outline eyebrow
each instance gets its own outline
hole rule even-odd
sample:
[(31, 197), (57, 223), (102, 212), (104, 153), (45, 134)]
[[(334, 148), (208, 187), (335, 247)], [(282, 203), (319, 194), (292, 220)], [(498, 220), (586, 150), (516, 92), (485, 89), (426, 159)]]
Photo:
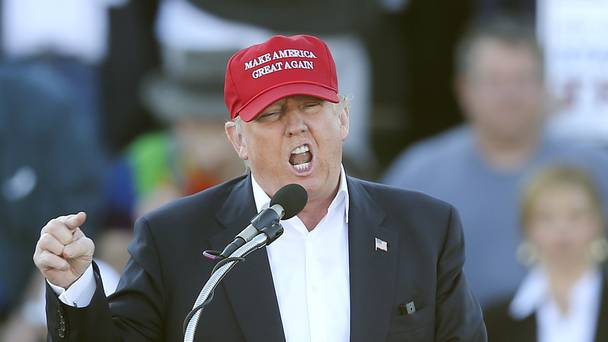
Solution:
[[(285, 97), (269, 105), (263, 109), (260, 113), (264, 113), (268, 110), (276, 108), (279, 109), (285, 108), (284, 107), (287, 101), (287, 97)], [(291, 96), (287, 96), (297, 100), (306, 101), (313, 101), (324, 102), (325, 100), (312, 96), (308, 95), (293, 95)]]
[(277, 101), (273, 103), (272, 103), (263, 109), (263, 111), (265, 111), (270, 108), (277, 107), (281, 107), (281, 108), (285, 105), (286, 101), (286, 99), (284, 98), (282, 99)]

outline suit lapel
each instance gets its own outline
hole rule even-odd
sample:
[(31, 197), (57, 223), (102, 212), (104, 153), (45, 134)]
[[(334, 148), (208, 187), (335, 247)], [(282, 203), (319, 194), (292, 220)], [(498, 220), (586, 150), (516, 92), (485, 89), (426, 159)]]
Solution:
[(536, 317), (536, 313), (532, 313), (524, 319), (515, 321), (516, 327), (512, 330), (512, 334), (511, 338), (516, 341), (527, 342), (533, 342), (537, 340), (538, 329)]
[[(388, 330), (395, 290), (395, 276), (397, 272), (398, 238), (398, 232), (382, 226), (384, 214), (364, 188), (361, 182), (347, 177), (350, 198), (349, 219), (349, 246), (351, 325), (350, 337), (351, 342), (381, 341), (385, 340)], [(382, 248), (376, 249), (376, 239), (386, 242), (386, 252)]]
[[(247, 341), (281, 342), (285, 339), (266, 249), (262, 248), (254, 252), (247, 257), (245, 262), (240, 263), (227, 275), (222, 284), (231, 303), (239, 324)], [(214, 236), (211, 240), (211, 244), (214, 249), (221, 250), (243, 229), (248, 225), (257, 212), (254, 200), (251, 182), (251, 175), (235, 186), (217, 215), (218, 220), (226, 229)]]
[(607, 318), (608, 320), (608, 284), (606, 271), (603, 268), (602, 273), (602, 289), (600, 306), (599, 313), (596, 324), (596, 330), (595, 341), (608, 341), (608, 325), (604, 323)]

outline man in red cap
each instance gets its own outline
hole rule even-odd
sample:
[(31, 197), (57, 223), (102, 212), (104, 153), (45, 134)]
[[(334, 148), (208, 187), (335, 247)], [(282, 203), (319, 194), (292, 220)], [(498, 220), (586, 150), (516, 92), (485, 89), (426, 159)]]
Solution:
[(214, 265), (201, 258), (201, 250), (222, 249), (248, 224), (251, 217), (268, 206), (272, 195), (285, 184), (298, 183), (306, 189), (309, 199), (301, 213), (281, 222), (285, 233), (272, 244), (250, 255), (225, 278), (201, 316), (195, 338), (202, 341), (337, 341), (486, 341), (486, 333), (479, 305), (470, 292), (461, 271), (464, 261), (462, 231), (456, 211), (449, 205), (426, 196), (347, 177), (341, 163), (343, 142), (349, 131), (348, 105), (338, 94), (335, 66), (328, 47), (316, 37), (304, 36), (275, 36), (263, 43), (237, 52), (228, 62), (225, 83), (225, 100), (231, 119), (225, 126), (228, 138), (249, 169), (245, 175), (142, 216), (135, 225), (135, 237), (129, 248), (131, 256), (115, 295), (106, 299), (97, 267), (91, 261), (94, 245), (79, 229), (86, 219), (83, 213), (56, 218), (44, 227), (33, 259), (49, 283), (47, 290), (48, 331), (53, 340), (86, 341), (177, 341), (183, 339), (182, 322)]

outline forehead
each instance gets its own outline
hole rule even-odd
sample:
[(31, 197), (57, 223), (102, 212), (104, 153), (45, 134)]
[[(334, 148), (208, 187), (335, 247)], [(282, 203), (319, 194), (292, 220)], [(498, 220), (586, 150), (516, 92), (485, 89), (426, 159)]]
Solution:
[(552, 186), (540, 189), (533, 203), (538, 206), (544, 206), (559, 203), (567, 203), (571, 204), (572, 202), (583, 203), (591, 203), (592, 199), (586, 188), (579, 184), (563, 182), (565, 183), (557, 183), (552, 185)]
[(527, 64), (530, 63), (540, 65), (536, 54), (533, 49), (528, 43), (521, 41), (504, 41), (491, 38), (482, 38), (475, 44), (470, 53), (471, 64), (474, 69), (477, 66), (487, 64), (501, 64), (505, 62), (519, 63), (523, 62)]

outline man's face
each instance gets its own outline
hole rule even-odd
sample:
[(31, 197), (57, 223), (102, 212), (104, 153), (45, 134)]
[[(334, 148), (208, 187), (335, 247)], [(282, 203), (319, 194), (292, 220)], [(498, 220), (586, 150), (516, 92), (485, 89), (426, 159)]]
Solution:
[(461, 78), (459, 84), (459, 95), (466, 115), (476, 129), (488, 136), (498, 139), (517, 139), (523, 135), (536, 132), (542, 124), (544, 116), (544, 105), (545, 95), (542, 77), (541, 65), (529, 47), (524, 44), (507, 44), (496, 40), (486, 39), (477, 43), (471, 52), (469, 68)]
[(348, 133), (349, 121), (347, 112), (343, 105), (335, 104), (309, 96), (291, 96), (276, 101), (262, 111), (256, 119), (250, 122), (240, 122), (240, 129), (230, 123), (226, 125), (226, 132), (240, 158), (249, 162), (252, 173), (263, 189), (271, 196), (284, 185), (294, 183), (302, 185), (308, 191), (309, 201), (330, 196), (337, 190), (342, 154), (342, 144)]

